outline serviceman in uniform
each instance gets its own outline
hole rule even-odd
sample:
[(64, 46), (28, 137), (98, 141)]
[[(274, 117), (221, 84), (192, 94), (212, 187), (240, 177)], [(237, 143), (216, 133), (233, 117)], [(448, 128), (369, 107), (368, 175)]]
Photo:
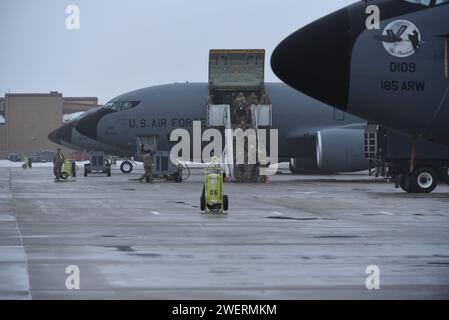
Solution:
[(207, 103), (208, 105), (212, 105), (214, 100), (214, 95), (212, 94), (210, 94), (207, 99)]
[(249, 98), (248, 104), (251, 105), (256, 105), (258, 104), (258, 100), (257, 96), (255, 92), (252, 92)]
[(234, 106), (237, 108), (241, 106), (247, 105), (246, 104), (246, 99), (243, 93), (244, 92), (240, 92), (236, 98), (234, 102)]
[(248, 145), (247, 149), (244, 150), (247, 151), (246, 157), (247, 155), (247, 162), (246, 160), (247, 165), (244, 172), (245, 176), (245, 183), (252, 182), (254, 181), (254, 177), (256, 176), (257, 165), (254, 163), (250, 163), (250, 158), (254, 158), (257, 162), (257, 146), (254, 144), (250, 143), (250, 141), (248, 141)]
[(243, 150), (235, 150), (236, 159), (242, 159), (244, 163), (237, 163), (236, 168), (236, 182), (245, 183), (246, 181), (246, 170), (247, 158), (248, 152), (247, 154), (248, 149), (247, 142), (245, 144), (244, 133), (247, 129), (246, 110), (245, 106), (241, 106), (237, 111), (237, 115), (239, 122), (238, 129), (242, 129), (237, 134), (236, 139), (243, 139), (244, 143), (243, 146)]
[(153, 183), (152, 164), (152, 153), (150, 150), (146, 150), (144, 153), (143, 157), (143, 161), (145, 173), (139, 178), (139, 182), (142, 183), (144, 178), (146, 181), (148, 183)]
[(268, 97), (265, 92), (264, 92), (261, 97), (261, 100), (259, 102), (260, 105), (266, 105), (270, 104), (270, 101)]
[(247, 107), (245, 106), (239, 106), (236, 111), (236, 115), (238, 122), (238, 127), (244, 131), (246, 131), (247, 127), (248, 120), (247, 115)]
[(53, 169), (55, 177), (55, 181), (58, 182), (60, 179), (62, 171), (62, 169), (65, 159), (64, 155), (61, 153), (61, 149), (59, 147), (57, 150), (57, 153), (54, 155), (53, 160), (54, 169)]
[(233, 103), (233, 112), (236, 122), (239, 123), (241, 122), (241, 116), (243, 108), (245, 108), (247, 102), (243, 92), (240, 92), (235, 99)]

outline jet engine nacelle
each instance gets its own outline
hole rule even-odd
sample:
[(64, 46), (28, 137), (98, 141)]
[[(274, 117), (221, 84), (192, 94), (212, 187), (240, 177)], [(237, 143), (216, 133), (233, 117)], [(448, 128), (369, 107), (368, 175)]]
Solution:
[(338, 128), (319, 131), (316, 136), (316, 152), (317, 166), (321, 171), (334, 172), (354, 172), (366, 170), (369, 166), (368, 160), (365, 159), (364, 148), (364, 130), (357, 128)]

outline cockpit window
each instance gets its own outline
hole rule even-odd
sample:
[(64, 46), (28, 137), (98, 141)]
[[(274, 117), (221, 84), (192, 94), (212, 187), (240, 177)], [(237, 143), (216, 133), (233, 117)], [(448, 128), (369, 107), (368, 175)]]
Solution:
[(446, 3), (449, 3), (449, 0), (437, 0), (435, 4), (438, 5)]
[(120, 111), (122, 103), (123, 102), (116, 101), (114, 102), (108, 102), (105, 106), (105, 108), (111, 109), (116, 111)]
[(141, 101), (110, 101), (112, 102), (108, 102), (104, 107), (116, 111), (121, 111), (128, 110), (137, 106), (140, 102)]
[(141, 102), (139, 101), (126, 101), (128, 102), (123, 102), (121, 111), (127, 110), (133, 108), (139, 104)]

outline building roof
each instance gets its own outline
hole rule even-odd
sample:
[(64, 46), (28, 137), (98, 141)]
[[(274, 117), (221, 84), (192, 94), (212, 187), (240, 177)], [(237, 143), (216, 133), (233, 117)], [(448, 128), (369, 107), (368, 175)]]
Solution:
[(5, 98), (10, 97), (41, 97), (54, 96), (58, 96), (62, 97), (62, 93), (54, 92), (50, 93), (9, 93), (5, 94)]

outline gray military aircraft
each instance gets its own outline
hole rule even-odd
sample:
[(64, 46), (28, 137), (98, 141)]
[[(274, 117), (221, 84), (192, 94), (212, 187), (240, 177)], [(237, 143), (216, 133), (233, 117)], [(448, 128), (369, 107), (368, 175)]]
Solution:
[[(398, 1), (375, 0), (371, 1), (360, 1), (325, 17), (297, 31), (284, 40), (274, 51), (271, 62), (272, 68), (278, 77), (286, 83), (309, 96), (374, 123), (381, 124), (414, 137), (422, 137), (438, 143), (449, 144), (449, 85), (448, 68), (449, 0), (404, 0)], [(379, 28), (371, 29), (369, 22), (375, 9), (379, 8), (380, 18)]]
[[(130, 157), (137, 154), (136, 138), (154, 136), (158, 136), (158, 150), (167, 152), (173, 144), (169, 140), (170, 133), (177, 128), (191, 129), (194, 120), (205, 122), (206, 116), (206, 99), (208, 95), (208, 83), (184, 83), (151, 87), (127, 93), (113, 99), (103, 107), (88, 112), (72, 122), (50, 133), (49, 139), (60, 144), (76, 145), (88, 150), (102, 150), (114, 155)], [(268, 83), (265, 88), (273, 106), (273, 128), (279, 129), (279, 157), (288, 160), (294, 158), (290, 168), (294, 173), (317, 172), (353, 172), (368, 169), (368, 163), (364, 157), (364, 122), (360, 119), (331, 108), (296, 91), (281, 83)], [(129, 172), (129, 162), (127, 167), (124, 171)]]

